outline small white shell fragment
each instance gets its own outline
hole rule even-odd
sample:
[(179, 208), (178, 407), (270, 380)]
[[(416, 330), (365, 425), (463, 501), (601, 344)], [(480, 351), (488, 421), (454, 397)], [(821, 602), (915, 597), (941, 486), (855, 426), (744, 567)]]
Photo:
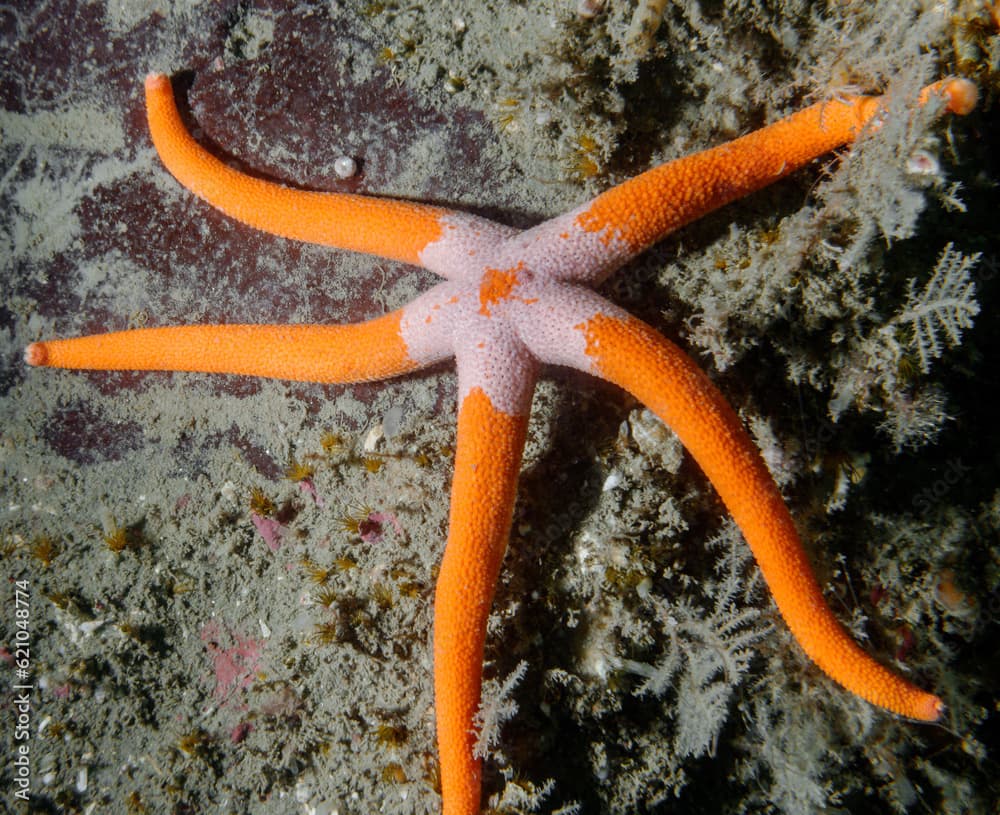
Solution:
[(271, 631), (269, 627), (262, 618), (258, 620), (262, 636), (265, 640), (271, 637)]
[(296, 801), (301, 804), (304, 804), (308, 802), (312, 796), (312, 790), (309, 784), (300, 778), (295, 785), (294, 796)]
[(940, 172), (940, 165), (936, 157), (931, 153), (923, 149), (919, 149), (911, 153), (907, 161), (907, 171), (912, 174), (917, 175), (937, 176)]
[(352, 157), (346, 156), (341, 156), (334, 161), (333, 168), (336, 175), (343, 180), (354, 176), (357, 171), (357, 163)]
[(643, 599), (647, 599), (650, 595), (653, 586), (651, 578), (647, 576), (642, 578), (636, 586), (635, 589), (638, 596)]
[(633, 411), (628, 420), (629, 431), (641, 452), (655, 464), (672, 473), (677, 473), (683, 461), (684, 449), (677, 436), (646, 408), (638, 411)]
[(381, 422), (372, 427), (367, 434), (363, 443), (363, 449), (366, 453), (374, 451), (378, 443), (384, 437), (384, 429)]
[(667, 0), (640, 0), (633, 14), (626, 39), (627, 44), (635, 57), (641, 59), (650, 51), (655, 41), (655, 37), (663, 20)]
[(82, 793), (86, 792), (88, 785), (88, 771), (87, 767), (82, 767), (77, 774), (75, 788), (78, 793)]
[(234, 503), (238, 503), (237, 490), (235, 484), (231, 481), (227, 480), (220, 489), (220, 495), (228, 501)]
[(97, 629), (104, 625), (104, 619), (95, 619), (78, 624), (79, 631), (87, 637), (91, 636)]
[(610, 473), (606, 478), (602, 488), (602, 492), (607, 492), (619, 486), (622, 482), (622, 474), (616, 470)]

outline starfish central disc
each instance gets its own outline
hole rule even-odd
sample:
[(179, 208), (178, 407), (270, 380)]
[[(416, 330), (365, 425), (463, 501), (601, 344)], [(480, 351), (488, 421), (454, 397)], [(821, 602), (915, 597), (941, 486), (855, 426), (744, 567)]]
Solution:
[[(515, 299), (513, 295), (516, 288), (530, 281), (532, 277), (526, 269), (523, 260), (514, 267), (506, 270), (487, 268), (483, 275), (479, 290), (480, 314), (487, 316), (492, 316), (491, 308), (502, 302)], [(515, 298), (526, 304), (537, 302), (537, 298)]]

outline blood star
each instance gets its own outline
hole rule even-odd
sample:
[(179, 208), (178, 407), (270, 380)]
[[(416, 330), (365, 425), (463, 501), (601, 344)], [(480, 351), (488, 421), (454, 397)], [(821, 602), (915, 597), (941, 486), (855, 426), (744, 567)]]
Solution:
[[(883, 97), (855, 96), (819, 103), (731, 142), (656, 167), (609, 190), (576, 209), (524, 231), (456, 211), (404, 201), (290, 189), (242, 174), (213, 157), (192, 138), (180, 120), (169, 78), (153, 74), (145, 82), (149, 128), (163, 164), (185, 187), (233, 218), (276, 235), (380, 256), (422, 266), (446, 279), (403, 308), (366, 322), (347, 325), (200, 325), (151, 328), (35, 343), (25, 350), (28, 364), (78, 369), (198, 371), (332, 383), (375, 380), (411, 372), (454, 355), (458, 371), (459, 409), (449, 532), (436, 590), (434, 625), (435, 698), (444, 815), (473, 815), (479, 812), (481, 763), (474, 755), (474, 716), (479, 706), (486, 624), (508, 536), (533, 390), (542, 364), (569, 366), (613, 382), (633, 394), (675, 432), (717, 490), (751, 548), (783, 618), (805, 652), (833, 680), (869, 702), (915, 720), (936, 721), (942, 714), (943, 702), (879, 664), (853, 641), (825, 603), (786, 506), (755, 446), (720, 392), (684, 352), (651, 327), (591, 291), (614, 271), (672, 231), (725, 204), (769, 184), (877, 126), (884, 109)], [(966, 114), (977, 104), (974, 84), (950, 78), (924, 88), (919, 103), (933, 101), (953, 113)]]

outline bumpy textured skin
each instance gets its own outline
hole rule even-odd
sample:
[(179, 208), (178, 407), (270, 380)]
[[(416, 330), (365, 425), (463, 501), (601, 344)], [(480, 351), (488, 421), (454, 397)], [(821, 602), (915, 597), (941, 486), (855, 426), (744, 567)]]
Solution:
[(507, 544), (520, 462), (527, 430), (527, 415), (511, 416), (495, 409), (481, 388), (473, 388), (464, 399), (458, 412), (458, 439), (452, 490), (449, 535), (439, 574), (435, 599), (434, 652), (436, 665), (463, 665), (460, 671), (439, 670), (435, 672), (435, 704), (445, 812), (478, 813), (480, 793), (480, 762), (471, 760), (476, 737), (471, 724), (479, 705), (486, 626), (501, 565)]
[(380, 379), (404, 373), (419, 367), (409, 356), (400, 336), (401, 310), (363, 323), (347, 325), (234, 325), (216, 326), (198, 325), (150, 328), (96, 335), (68, 340), (56, 340), (30, 346), (29, 364), (69, 368), (94, 367), (95, 360), (100, 360), (100, 368), (110, 370), (161, 370), (235, 374), (321, 382), (338, 382)]
[[(869, 98), (850, 101), (828, 101), (815, 104), (772, 125), (712, 149), (659, 166), (599, 195), (576, 220), (585, 229), (622, 239), (632, 251), (640, 251), (652, 245), (664, 235), (694, 220), (707, 212), (764, 187), (795, 171), (813, 159), (853, 139), (878, 109), (878, 99)], [(643, 218), (622, 217), (633, 212), (647, 213)]]
[[(348, 195), (301, 192), (243, 176), (205, 152), (182, 127), (168, 78), (153, 74), (146, 83), (150, 129), (165, 166), (189, 189), (237, 219), (275, 234), (415, 262), (447, 278), (402, 309), (366, 323), (347, 326), (197, 326), (149, 329), (31, 344), (26, 351), (27, 363), (71, 368), (179, 370), (245, 374), (324, 382), (348, 382), (389, 377), (454, 355), (459, 375), (458, 435), (449, 535), (437, 588), (435, 614), (435, 685), (444, 815), (474, 815), (479, 812), (481, 764), (473, 754), (473, 718), (479, 701), (486, 622), (508, 535), (532, 392), (542, 363), (571, 366), (601, 376), (631, 391), (676, 431), (718, 491), (749, 542), (782, 614), (806, 653), (839, 684), (877, 705), (911, 718), (934, 722), (942, 713), (942, 701), (879, 665), (854, 644), (826, 606), (787, 510), (759, 454), (734, 413), (703, 372), (671, 342), (588, 288), (670, 231), (795, 170), (813, 158), (852, 140), (865, 127), (877, 127), (882, 104), (876, 96), (821, 103), (729, 144), (652, 169), (572, 211), (523, 232), (473, 216), (417, 204)], [(975, 104), (975, 87), (963, 80), (947, 80), (925, 88), (920, 103), (938, 99), (953, 113), (969, 112)]]

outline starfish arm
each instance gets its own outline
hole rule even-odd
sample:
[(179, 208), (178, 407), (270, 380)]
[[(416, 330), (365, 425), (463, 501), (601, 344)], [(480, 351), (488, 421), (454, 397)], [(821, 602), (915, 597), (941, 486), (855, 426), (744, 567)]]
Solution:
[(485, 219), (429, 205), (343, 193), (326, 193), (294, 189), (243, 174), (217, 159), (194, 140), (181, 121), (169, 77), (151, 73), (145, 81), (147, 116), (152, 140), (166, 169), (187, 189), (228, 215), (248, 225), (279, 236), (376, 255), (421, 266), (449, 277), (447, 263), (467, 247), (483, 245), (485, 236), (501, 240), (513, 231)]
[[(775, 182), (822, 155), (852, 141), (868, 126), (875, 127), (885, 97), (850, 96), (840, 99), (821, 102), (731, 142), (665, 163), (614, 187), (583, 206), (527, 231), (520, 240), (528, 246), (522, 252), (533, 269), (547, 263), (555, 277), (596, 283), (671, 232), (724, 205)], [(970, 112), (976, 104), (976, 85), (964, 79), (948, 79), (924, 88), (918, 100), (921, 105), (933, 99), (943, 100), (944, 110), (961, 115)]]
[(405, 308), (362, 323), (346, 325), (200, 325), (149, 328), (34, 343), (26, 349), (25, 358), (30, 365), (76, 369), (184, 371), (249, 375), (315, 382), (336, 383), (382, 379), (424, 367), (449, 355), (449, 349), (442, 343), (425, 343), (418, 354), (411, 352), (401, 332), (407, 316)]
[(535, 364), (517, 365), (511, 370), (512, 387), (504, 399), (491, 398), (488, 389), (479, 385), (480, 358), (458, 355), (460, 401), (448, 537), (436, 588), (434, 619), (435, 701), (444, 815), (479, 815), (481, 761), (474, 753), (476, 738), (474, 719), (480, 704), (483, 656), (487, 621), (508, 539), (522, 452), (526, 436), (531, 395), (535, 379)]
[(564, 316), (558, 321), (562, 339), (555, 342), (556, 330), (523, 339), (542, 361), (576, 367), (595, 374), (626, 389), (671, 427), (708, 477), (741, 530), (753, 552), (781, 614), (804, 651), (827, 674), (846, 689), (883, 708), (918, 720), (937, 721), (944, 707), (939, 697), (923, 691), (876, 662), (855, 643), (827, 606), (804, 551), (789, 512), (760, 455), (734, 411), (704, 373), (683, 351), (649, 326), (592, 294), (591, 314), (583, 318), (587, 296), (581, 293), (574, 304), (540, 304)]

